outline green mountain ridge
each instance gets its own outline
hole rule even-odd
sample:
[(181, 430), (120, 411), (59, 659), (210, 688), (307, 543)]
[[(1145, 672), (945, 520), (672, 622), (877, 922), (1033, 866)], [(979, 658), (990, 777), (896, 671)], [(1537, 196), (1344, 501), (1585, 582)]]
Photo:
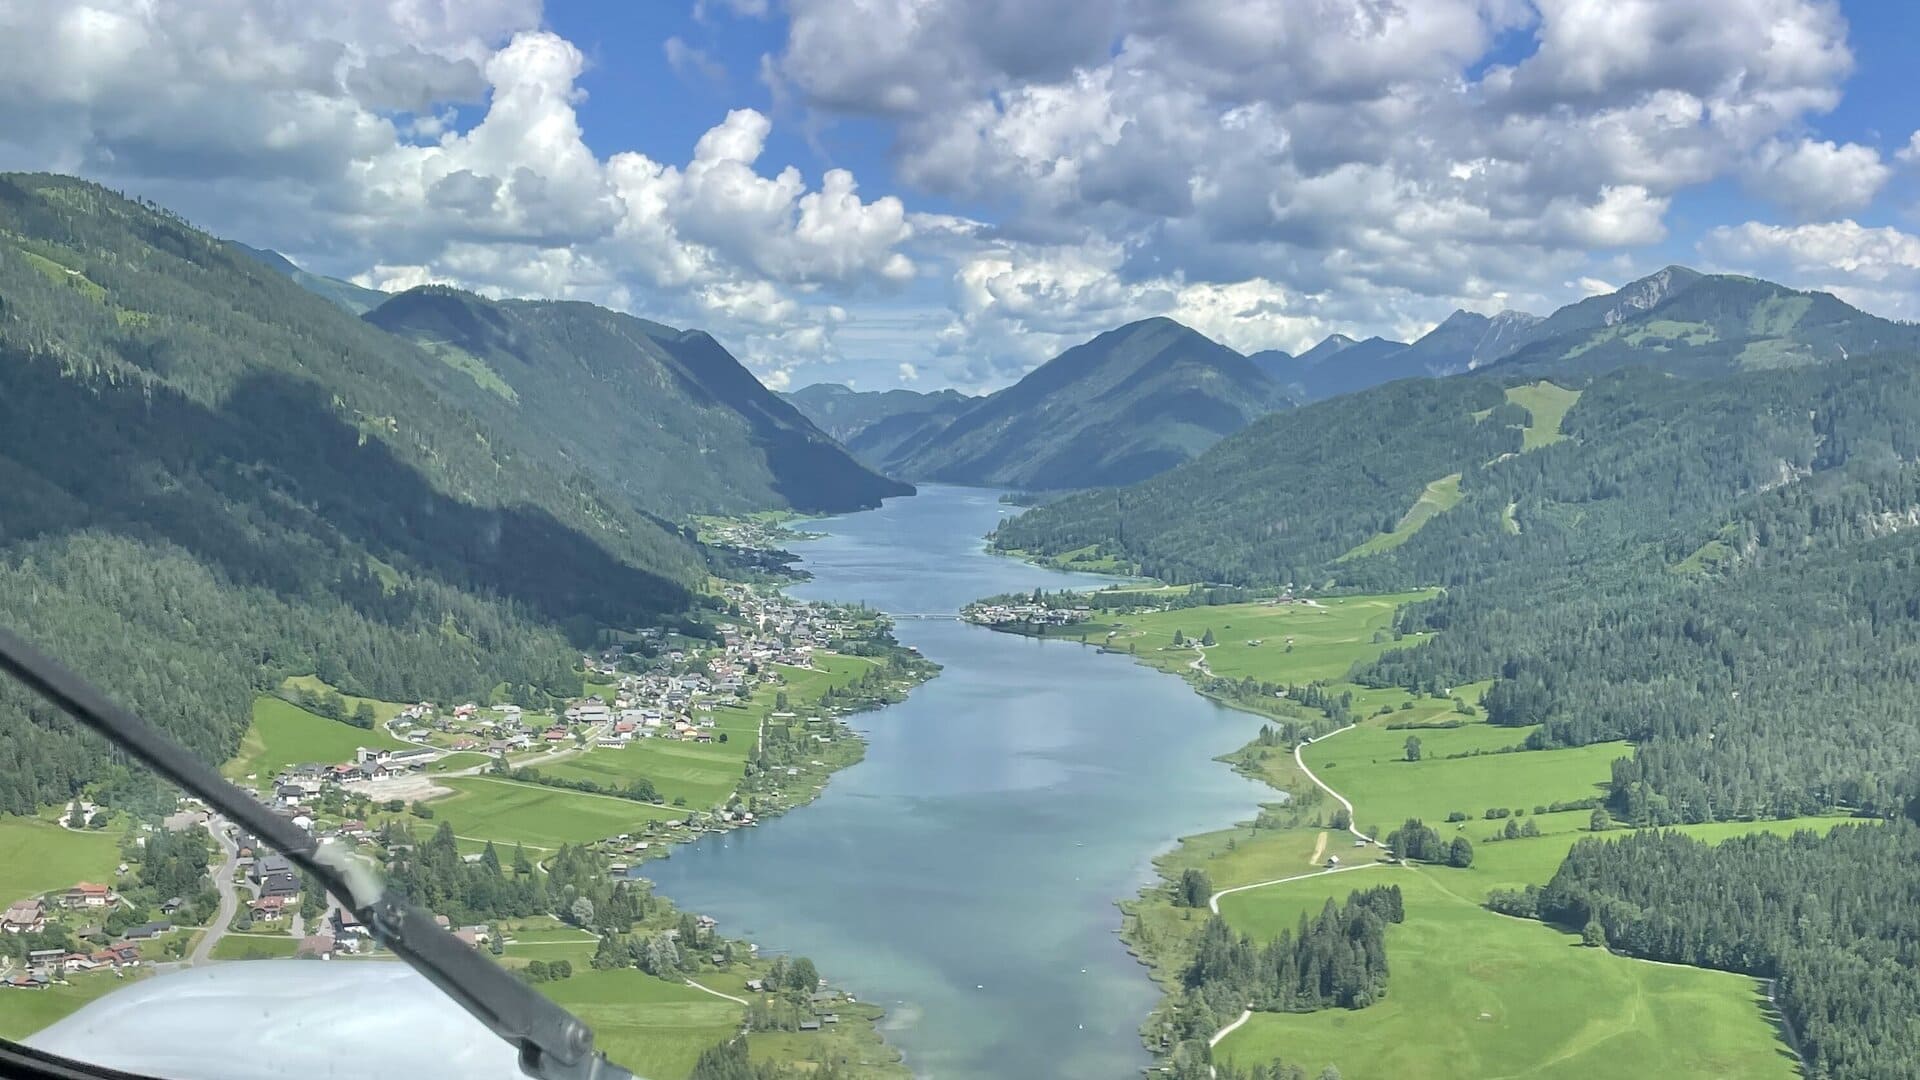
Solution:
[(1238, 353), (1170, 319), (1156, 317), (1107, 332), (1048, 361), (1011, 386), (978, 400), (940, 429), (915, 431), (884, 463), (890, 473), (917, 479), (1041, 490), (1094, 487), (1138, 481), (1187, 460), (1266, 413), (1293, 405), (1286, 391)]
[(1858, 310), (1828, 293), (1803, 291), (1753, 278), (1723, 274), (1704, 274), (1674, 265), (1615, 291), (1565, 307), (1532, 329), (1525, 342), (1498, 362), (1499, 367), (1542, 374), (1592, 374), (1627, 365), (1642, 365), (1673, 374), (1700, 377), (1745, 370), (1816, 364), (1879, 351), (1920, 349), (1920, 327), (1893, 322)]
[(363, 314), (386, 301), (391, 294), (355, 284), (351, 282), (306, 271), (277, 251), (252, 247), (237, 241), (229, 241), (232, 246), (312, 292), (325, 298), (355, 315)]
[(839, 384), (817, 383), (782, 396), (865, 463), (880, 468), (907, 443), (932, 437), (978, 399), (950, 389), (924, 393), (905, 389), (878, 391), (857, 391)]
[[(911, 493), (911, 487), (882, 477), (858, 463), (786, 401), (766, 389), (711, 336), (701, 331), (684, 331), (580, 302), (492, 300), (436, 285), (407, 291), (366, 314), (368, 323), (417, 343), (538, 430), (567, 461), (602, 485), (658, 512), (677, 516), (786, 507), (813, 512), (836, 512), (875, 506), (884, 497)], [(645, 468), (638, 462), (675, 461), (675, 469)]]

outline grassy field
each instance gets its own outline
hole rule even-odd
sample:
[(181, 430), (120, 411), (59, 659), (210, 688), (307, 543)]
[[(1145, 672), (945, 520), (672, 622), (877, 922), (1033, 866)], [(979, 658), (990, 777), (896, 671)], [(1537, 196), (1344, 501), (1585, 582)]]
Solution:
[(64, 1018), (89, 1003), (146, 976), (143, 970), (120, 977), (110, 972), (96, 972), (72, 976), (69, 983), (32, 991), (0, 991), (0, 1038), (18, 1041)]
[[(1470, 824), (1467, 834), (1475, 844), (1475, 861), (1456, 888), (1481, 901), (1494, 889), (1520, 889), (1529, 884), (1547, 884), (1570, 849), (1578, 840), (1594, 836), (1609, 837), (1621, 835), (1625, 829), (1596, 834), (1586, 831), (1591, 812), (1541, 815), (1537, 820), (1544, 835), (1485, 844), (1479, 834), (1492, 832), (1496, 822)], [(1788, 835), (1805, 828), (1824, 832), (1851, 820), (1842, 815), (1757, 822), (1723, 822), (1677, 826), (1675, 830), (1711, 843), (1733, 836), (1764, 832)]]
[(1243, 1064), (1277, 1059), (1304, 1066), (1311, 1076), (1330, 1063), (1352, 1077), (1791, 1077), (1796, 1066), (1763, 1009), (1764, 997), (1757, 980), (1737, 975), (1646, 963), (1579, 946), (1577, 938), (1538, 923), (1495, 916), (1440, 883), (1456, 872), (1434, 869), (1382, 868), (1298, 883), (1303, 908), (1367, 884), (1394, 881), (1406, 897), (1408, 921), (1390, 930), (1387, 941), (1392, 972), (1387, 998), (1363, 1010), (1329, 1010), (1307, 1014), (1258, 1014), (1215, 1049), (1219, 1060)]
[(231, 961), (293, 957), (297, 951), (301, 940), (285, 934), (260, 934), (230, 933), (216, 943), (211, 954), (213, 960)]
[(1393, 616), (1399, 605), (1434, 595), (1427, 591), (1391, 595), (1329, 598), (1318, 605), (1252, 603), (1180, 609), (1119, 617), (1110, 645), (1123, 650), (1132, 646), (1138, 660), (1166, 670), (1184, 671), (1199, 653), (1171, 645), (1176, 629), (1188, 638), (1199, 639), (1212, 629), (1217, 645), (1204, 650), (1209, 669), (1217, 676), (1291, 682), (1344, 678), (1355, 663), (1375, 658), (1385, 649), (1416, 644), (1422, 639), (1415, 635), (1394, 643), (1391, 637)]
[(523, 843), (533, 848), (556, 849), (563, 844), (587, 842), (631, 831), (648, 821), (684, 819), (687, 811), (658, 807), (612, 796), (594, 795), (482, 776), (441, 778), (437, 781), (454, 790), (453, 794), (431, 801), (436, 818), (426, 826), (432, 829), (441, 819), (450, 822), (457, 835), (504, 844)]
[(1563, 418), (1580, 396), (1581, 391), (1564, 389), (1550, 382), (1542, 381), (1533, 384), (1511, 387), (1505, 393), (1508, 400), (1525, 408), (1531, 413), (1533, 421), (1523, 432), (1523, 450), (1532, 450), (1561, 441), (1566, 437), (1561, 430)]
[(1390, 532), (1378, 534), (1345, 553), (1337, 561), (1342, 561), (1390, 550), (1403, 544), (1431, 519), (1457, 505), (1464, 496), (1460, 488), (1462, 473), (1454, 473), (1426, 485), (1422, 493)]
[[(1512, 732), (1482, 723), (1451, 730), (1390, 730), (1366, 725), (1305, 747), (1301, 756), (1309, 768), (1353, 803), (1359, 823), (1391, 829), (1409, 817), (1420, 817), (1442, 829), (1448, 812), (1461, 811), (1478, 820), (1485, 810), (1499, 808), (1528, 811), (1534, 806), (1604, 795), (1613, 759), (1631, 755), (1626, 743), (1595, 744), (1576, 748), (1443, 758), (1439, 746), (1475, 742), (1512, 744), (1519, 740)], [(1404, 761), (1404, 746), (1409, 735), (1421, 739), (1422, 761)]]
[(0, 903), (6, 903), (73, 885), (79, 881), (111, 882), (119, 859), (118, 834), (105, 831), (71, 832), (48, 820), (0, 814)]
[(592, 1027), (597, 1045), (614, 1061), (644, 1076), (661, 1080), (685, 1077), (702, 1051), (731, 1037), (738, 1030), (743, 1007), (681, 983), (669, 982), (632, 969), (582, 972), (576, 964), (576, 974), (570, 979), (541, 984), (539, 989)]
[[(1489, 891), (1548, 882), (1573, 843), (1590, 834), (1591, 810), (1534, 814), (1533, 807), (1604, 795), (1613, 759), (1634, 752), (1625, 742), (1552, 750), (1499, 752), (1523, 745), (1531, 729), (1487, 725), (1478, 704), (1489, 684), (1461, 685), (1442, 698), (1340, 683), (1354, 666), (1388, 648), (1394, 609), (1428, 594), (1328, 599), (1325, 608), (1248, 604), (1125, 616), (1115, 641), (1158, 668), (1185, 673), (1196, 652), (1169, 647), (1175, 628), (1191, 639), (1213, 630), (1217, 645), (1204, 651), (1213, 674), (1287, 684), (1324, 678), (1353, 693), (1359, 726), (1302, 748), (1307, 766), (1354, 803), (1356, 824), (1391, 829), (1408, 817), (1421, 817), (1445, 836), (1465, 835), (1475, 843), (1471, 869), (1391, 866), (1325, 822), (1338, 804), (1310, 785), (1285, 747), (1250, 746), (1227, 757), (1236, 767), (1296, 796), (1262, 821), (1189, 838), (1155, 862), (1164, 879), (1203, 868), (1216, 891), (1309, 873), (1334, 854), (1353, 869), (1220, 897), (1220, 913), (1234, 929), (1267, 940), (1355, 889), (1393, 881), (1405, 892), (1408, 920), (1388, 932), (1391, 976), (1387, 998), (1366, 1009), (1256, 1016), (1216, 1048), (1219, 1060), (1241, 1064), (1284, 1059), (1314, 1075), (1331, 1063), (1348, 1076), (1788, 1076), (1796, 1070), (1754, 980), (1722, 973), (1649, 964), (1578, 946), (1578, 939), (1536, 922), (1499, 917), (1482, 906)], [(1149, 890), (1127, 905), (1127, 942), (1173, 990), (1207, 912), (1173, 907), (1164, 891)], [(1721, 823), (1683, 828), (1710, 841), (1746, 832), (1833, 827), (1842, 817), (1785, 822)], [(1556, 423), (1573, 396), (1549, 387), (1525, 405)], [(1529, 839), (1492, 840), (1510, 820), (1535, 823), (1543, 835)], [(1405, 760), (1408, 737), (1420, 739), (1420, 761)], [(1484, 818), (1495, 807), (1510, 810), (1510, 819)], [(1469, 816), (1463, 823), (1445, 821), (1455, 810)]]
[(254, 699), (251, 722), (235, 758), (222, 767), (223, 774), (235, 780), (251, 774), (265, 780), (291, 765), (307, 762), (333, 763), (352, 760), (357, 747), (401, 749), (409, 746), (380, 729), (368, 730), (321, 717), (275, 697), (263, 695)]

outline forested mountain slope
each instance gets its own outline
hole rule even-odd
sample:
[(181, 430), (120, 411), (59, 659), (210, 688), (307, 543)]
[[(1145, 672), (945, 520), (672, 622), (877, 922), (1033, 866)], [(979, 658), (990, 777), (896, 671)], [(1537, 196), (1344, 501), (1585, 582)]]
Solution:
[(1625, 366), (1640, 366), (1691, 377), (1707, 377), (1739, 371), (1820, 363), (1879, 351), (1920, 349), (1920, 327), (1871, 316), (1826, 293), (1807, 292), (1756, 279), (1669, 266), (1611, 292), (1576, 301), (1543, 318), (1509, 310), (1490, 317), (1458, 310), (1409, 346), (1375, 337), (1360, 341), (1335, 333), (1296, 358), (1280, 351), (1254, 353), (1250, 360), (1305, 401), (1316, 401), (1404, 378), (1438, 377), (1500, 365), (1506, 372), (1551, 377), (1591, 376)]
[(856, 391), (838, 384), (820, 383), (783, 396), (819, 427), (838, 440), (864, 462), (880, 467), (909, 441), (929, 439), (978, 400), (951, 389), (925, 393), (902, 389), (882, 391)]
[(385, 292), (357, 285), (351, 282), (306, 271), (278, 252), (268, 249), (255, 248), (235, 241), (229, 241), (234, 247), (310, 291), (325, 298), (353, 314), (362, 314), (385, 302), (391, 295)]
[(845, 444), (877, 423), (902, 415), (952, 414), (961, 410), (975, 399), (951, 388), (927, 393), (899, 388), (882, 391), (858, 391), (840, 384), (816, 383), (782, 396), (817, 426)]
[[(454, 696), (501, 684), (578, 692), (563, 629), (640, 625), (685, 609), (706, 561), (693, 541), (595, 484), (507, 414), (469, 409), (471, 379), (164, 212), (69, 178), (0, 177), (0, 619), (88, 674), (213, 760), (228, 757), (245, 726), (250, 696), (289, 674), (316, 673), (344, 690), (396, 700)], [(99, 776), (105, 751), (8, 685), (0, 690), (8, 737), (0, 742), (1, 806), (16, 811), (71, 794), (82, 779)]]
[(1504, 404), (1500, 383), (1485, 378), (1410, 380), (1268, 416), (1194, 460), (1135, 486), (1078, 494), (1004, 522), (993, 538), (1003, 548), (1055, 554), (1095, 544), (1150, 574), (1173, 582), (1218, 581), (1238, 583), (1308, 581), (1368, 536), (1390, 530), (1431, 481), (1521, 449), (1522, 437), (1511, 415), (1483, 422), (1474, 415)]
[[(1565, 440), (1518, 454), (1513, 401), (1479, 415), (1498, 385), (1486, 377), (1400, 383), (1268, 419), (1186, 466), (1133, 488), (1075, 496), (1003, 524), (994, 543), (1041, 554), (1093, 546), (1171, 580), (1352, 585), (1372, 590), (1438, 583), (1449, 593), (1404, 614), (1404, 629), (1446, 629), (1426, 647), (1387, 654), (1364, 679), (1427, 688), (1498, 678), (1486, 704), (1496, 722), (1545, 725), (1535, 742), (1558, 746), (1629, 737), (1643, 743), (1614, 776), (1621, 810), (1643, 821), (1695, 821), (1754, 813), (1781, 815), (1839, 805), (1889, 809), (1901, 799), (1898, 776), (1920, 751), (1920, 726), (1910, 721), (1910, 684), (1920, 666), (1920, 366), (1909, 356), (1892, 356), (1694, 381), (1629, 368), (1595, 380), (1564, 418)], [(1458, 500), (1395, 546), (1349, 555), (1420, 497), (1423, 485), (1458, 472)], [(1786, 701), (1819, 701), (1818, 722)], [(1342, 438), (1370, 416), (1374, 429)]]
[(1155, 318), (1110, 331), (1047, 362), (1011, 386), (976, 402), (943, 428), (902, 444), (887, 462), (889, 472), (909, 478), (1051, 490), (1131, 483), (1186, 461), (1261, 416), (1292, 404), (1288, 394), (1243, 356), (1170, 319)]
[(911, 487), (878, 476), (852, 458), (786, 401), (769, 391), (706, 333), (674, 329), (584, 303), (487, 299), (437, 285), (397, 295), (364, 316), (373, 325), (412, 340), (466, 380), (468, 397), (492, 398), (483, 405), (539, 433), (554, 451), (600, 486), (656, 513), (736, 512), (782, 506), (824, 513), (876, 506), (882, 497), (911, 493)]

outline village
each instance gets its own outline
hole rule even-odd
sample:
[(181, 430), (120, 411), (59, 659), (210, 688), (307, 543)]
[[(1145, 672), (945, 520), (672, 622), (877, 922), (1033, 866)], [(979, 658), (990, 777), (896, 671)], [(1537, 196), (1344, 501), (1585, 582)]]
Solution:
[[(413, 826), (434, 827), (437, 800), (465, 797), (451, 785), (486, 782), (485, 793), (551, 789), (556, 799), (605, 799), (614, 787), (572, 777), (604, 759), (603, 772), (634, 779), (618, 793), (636, 808), (630, 829), (575, 841), (600, 857), (605, 874), (623, 880), (647, 859), (669, 856), (671, 844), (714, 830), (747, 827), (814, 796), (828, 773), (858, 757), (858, 742), (837, 716), (903, 690), (929, 672), (920, 670), (828, 703), (844, 667), (881, 672), (879, 663), (835, 654), (837, 648), (919, 660), (891, 643), (884, 620), (857, 610), (795, 601), (765, 587), (722, 585), (718, 612), (702, 638), (653, 629), (627, 634), (577, 658), (585, 693), (566, 700), (421, 702), (389, 706), (365, 742), (338, 760), (299, 761), (235, 776), (266, 808), (315, 840), (343, 844), (385, 868), (409, 857)], [(368, 929), (338, 899), (307, 887), (292, 862), (192, 799), (157, 821), (130, 822), (112, 882), (80, 881), (54, 892), (10, 900), (0, 924), (7, 947), (0, 955), (0, 987), (28, 991), (210, 962), (289, 956), (356, 960), (381, 954)], [(719, 783), (704, 797), (693, 789), (672, 795), (649, 781), (646, 748), (677, 745), (701, 752)], [(456, 925), (443, 913), (437, 919), (470, 947), (501, 953), (507, 932), (487, 923)], [(182, 849), (187, 870), (164, 879), (150, 864)], [(73, 811), (86, 821), (110, 811), (77, 799)], [(311, 689), (288, 694), (296, 706), (318, 705)], [(809, 1031), (838, 1019), (829, 1012), (801, 1021)], [(462, 817), (461, 828), (486, 837), (489, 826)], [(822, 688), (803, 695), (795, 684), (819, 676)], [(173, 881), (180, 896), (156, 891), (156, 879)], [(710, 935), (715, 923), (703, 916), (692, 926)], [(517, 843), (509, 826), (497, 838), (503, 846)], [(480, 851), (462, 850), (468, 864), (482, 858)], [(335, 723), (312, 715), (306, 726)]]

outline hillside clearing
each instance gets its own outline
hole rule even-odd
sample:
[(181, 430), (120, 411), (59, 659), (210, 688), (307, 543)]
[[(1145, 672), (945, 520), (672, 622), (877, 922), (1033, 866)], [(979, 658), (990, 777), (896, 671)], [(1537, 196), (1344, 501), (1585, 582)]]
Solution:
[(1430, 520), (1459, 504), (1464, 497), (1460, 487), (1462, 473), (1454, 473), (1428, 484), (1422, 493), (1390, 532), (1378, 534), (1342, 555), (1334, 561), (1340, 562), (1393, 549), (1403, 544)]
[(1535, 383), (1507, 388), (1505, 394), (1508, 400), (1528, 410), (1533, 420), (1523, 433), (1523, 451), (1531, 451), (1566, 439), (1562, 429), (1564, 417), (1581, 395), (1581, 391), (1565, 389), (1544, 380)]

